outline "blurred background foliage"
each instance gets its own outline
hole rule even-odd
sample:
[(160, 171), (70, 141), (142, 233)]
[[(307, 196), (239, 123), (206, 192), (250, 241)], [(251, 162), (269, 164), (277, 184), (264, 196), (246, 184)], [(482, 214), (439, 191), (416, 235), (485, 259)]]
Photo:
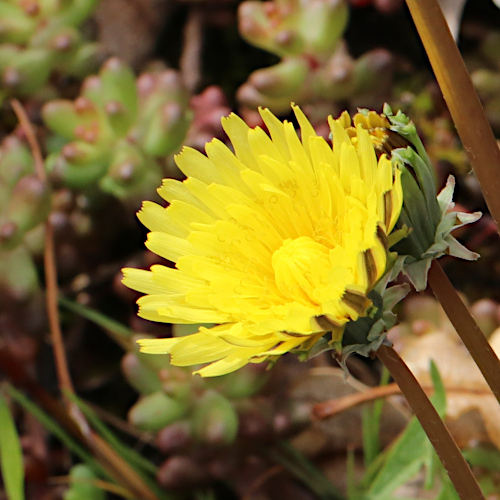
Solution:
[[(189, 0), (0, 0), (0, 423), (0, 460), (4, 490), (0, 498), (81, 500), (91, 498), (210, 499), (214, 500), (456, 498), (426, 439), (393, 384), (386, 385), (385, 399), (375, 399), (379, 385), (388, 381), (375, 361), (349, 357), (350, 377), (346, 380), (333, 359), (322, 355), (305, 365), (286, 357), (270, 371), (256, 364), (230, 375), (206, 381), (168, 363), (168, 357), (139, 354), (133, 340), (146, 336), (187, 335), (194, 327), (159, 325), (137, 319), (134, 301), (139, 297), (120, 283), (122, 266), (148, 267), (160, 259), (143, 248), (145, 233), (133, 215), (144, 199), (159, 201), (156, 191), (164, 177), (182, 178), (172, 158), (184, 144), (201, 150), (213, 136), (225, 140), (219, 119), (234, 110), (252, 126), (262, 125), (256, 107), (265, 106), (288, 120), (292, 100), (303, 108), (320, 134), (329, 137), (325, 117), (365, 106), (380, 111), (386, 101), (415, 120), (435, 167), (440, 187), (451, 172), (458, 178), (457, 202), (467, 211), (485, 210), (479, 186), (470, 169), (403, 0)], [(429, 294), (410, 297), (399, 312), (402, 321), (389, 336), (425, 388), (435, 390), (435, 401), (491, 499), (500, 498), (500, 410), (436, 302)], [(500, 11), (492, 0), (441, 1), (495, 133), (500, 136)], [(500, 246), (494, 224), (487, 213), (478, 224), (462, 230), (460, 238), (483, 257), (475, 264), (442, 260), (457, 287), (461, 290), (493, 347), (500, 349)], [(45, 300), (44, 255), (46, 222), (53, 227), (64, 344), (76, 395), (62, 407)], [(20, 125), (11, 105), (12, 97), (21, 101), (40, 145), (47, 182), (37, 175), (26, 128)], [(317, 406), (332, 399), (347, 402), (342, 411), (318, 414)], [(77, 412), (76, 427), (68, 408)]]

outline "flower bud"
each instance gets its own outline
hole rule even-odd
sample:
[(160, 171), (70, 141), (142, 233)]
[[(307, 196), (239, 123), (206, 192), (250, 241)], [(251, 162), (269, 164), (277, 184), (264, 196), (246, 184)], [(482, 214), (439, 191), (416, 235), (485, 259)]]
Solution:
[(394, 116), (389, 105), (385, 105), (384, 112), (391, 124), (390, 131), (407, 140), (411, 145), (404, 148), (396, 148), (391, 151), (392, 161), (401, 171), (401, 181), (403, 189), (403, 206), (396, 227), (407, 234), (394, 248), (398, 255), (398, 260), (394, 266), (392, 276), (394, 277), (401, 271), (406, 274), (417, 290), (424, 290), (427, 285), (427, 276), (432, 260), (446, 254), (472, 261), (478, 258), (478, 254), (472, 252), (459, 243), (450, 233), (455, 229), (478, 220), (482, 216), (479, 212), (471, 214), (454, 211), (454, 204), (452, 198), (455, 182), (453, 176), (449, 177), (445, 187), (436, 197), (436, 188), (433, 169), (428, 156), (418, 135), (414, 124), (400, 111)]

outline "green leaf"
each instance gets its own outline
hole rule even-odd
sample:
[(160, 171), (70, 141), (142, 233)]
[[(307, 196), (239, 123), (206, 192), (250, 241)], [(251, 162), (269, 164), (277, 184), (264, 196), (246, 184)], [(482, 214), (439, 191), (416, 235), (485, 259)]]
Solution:
[[(368, 467), (374, 462), (380, 451), (379, 432), (380, 434), (380, 422), (384, 401), (382, 398), (375, 401), (371, 408), (364, 408), (362, 415), (363, 445), (364, 458), (365, 466)], [(380, 385), (382, 386), (387, 384), (390, 376), (389, 372), (384, 368)]]
[(438, 370), (437, 366), (433, 360), (431, 360), (430, 365), (430, 373), (434, 388), (434, 394), (430, 399), (436, 410), (441, 418), (445, 417), (446, 409), (446, 394), (444, 385)]
[(151, 462), (145, 458), (139, 453), (123, 443), (103, 422), (92, 409), (92, 408), (74, 394), (66, 394), (79, 408), (91, 424), (108, 444), (130, 464), (138, 471), (148, 472), (155, 475), (158, 471), (158, 468)]
[(478, 447), (479, 448), (475, 448), (464, 450), (463, 454), (468, 463), (469, 462), (471, 466), (476, 466), (484, 468), (489, 471), (500, 471), (500, 451), (495, 449), (496, 450), (482, 448)]
[(105, 471), (86, 449), (82, 446), (62, 428), (54, 418), (48, 415), (22, 393), (10, 385), (6, 385), (6, 389), (10, 396), (26, 410), (30, 412), (45, 428), (56, 437), (74, 454), (89, 466), (97, 474), (110, 480), (112, 480), (111, 476)]
[[(399, 437), (391, 448), (384, 456), (384, 462), (372, 481), (364, 498), (366, 500), (384, 500), (390, 497), (391, 493), (418, 473), (424, 465), (428, 473), (426, 481), (426, 487), (432, 486), (434, 474), (441, 466), (436, 457), (434, 450), (426, 435), (417, 419), (413, 417), (403, 434)], [(430, 370), (435, 392), (431, 400), (439, 414), (443, 416), (446, 410), (446, 396), (444, 386), (436, 365), (431, 361)], [(377, 465), (380, 458), (380, 455), (373, 465)]]
[(429, 459), (429, 454), (432, 450), (425, 434), (417, 419), (413, 418), (402, 435), (396, 441), (386, 456), (385, 462), (369, 488), (365, 498), (372, 500), (386, 500), (394, 490), (409, 480), (417, 474), (422, 467)]
[(126, 462), (132, 466), (141, 477), (147, 485), (156, 495), (160, 500), (170, 500), (176, 497), (162, 490), (153, 477), (158, 473), (158, 469), (155, 465), (132, 448), (119, 439), (104, 423), (89, 405), (72, 393), (66, 396), (73, 401), (79, 408), (92, 426), (99, 434)]
[(442, 488), (436, 500), (460, 500), (459, 496), (456, 491), (451, 481), (446, 474), (442, 474)]
[(104, 329), (109, 336), (127, 351), (133, 350), (134, 345), (132, 339), (134, 332), (129, 328), (100, 312), (66, 298), (67, 297), (60, 296), (58, 300), (61, 306), (79, 315)]
[(282, 441), (274, 448), (266, 447), (266, 454), (307, 486), (315, 495), (318, 500), (344, 500), (344, 497), (324, 474), (305, 456), (286, 441)]
[(22, 450), (15, 424), (4, 395), (0, 393), (0, 461), (1, 471), (6, 493), (9, 500), (24, 500), (24, 471)]

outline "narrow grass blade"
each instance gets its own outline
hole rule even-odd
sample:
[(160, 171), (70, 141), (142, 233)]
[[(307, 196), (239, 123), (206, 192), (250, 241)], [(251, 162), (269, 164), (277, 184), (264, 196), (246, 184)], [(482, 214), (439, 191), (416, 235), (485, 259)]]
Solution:
[(22, 450), (18, 433), (6, 400), (4, 394), (0, 393), (0, 462), (1, 472), (8, 500), (24, 500), (24, 471)]

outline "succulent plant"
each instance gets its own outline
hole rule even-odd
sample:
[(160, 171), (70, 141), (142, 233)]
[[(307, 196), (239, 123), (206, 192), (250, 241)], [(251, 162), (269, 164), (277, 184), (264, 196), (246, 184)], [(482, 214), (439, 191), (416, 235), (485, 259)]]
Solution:
[(86, 42), (78, 28), (92, 13), (99, 0), (0, 0), (0, 100), (10, 96), (28, 96), (41, 89), (55, 72), (66, 75), (82, 78), (92, 71), (98, 63), (99, 56), (97, 43)]
[(6, 137), (0, 146), (0, 287), (4, 293), (17, 300), (27, 299), (38, 287), (38, 280), (32, 254), (42, 253), (44, 224), (49, 214), (51, 206), (51, 191), (47, 184), (39, 179), (34, 172), (32, 156), (27, 146), (16, 135)]
[(190, 123), (190, 112), (188, 108), (188, 97), (181, 83), (179, 75), (173, 70), (142, 74), (137, 80), (130, 68), (118, 59), (112, 58), (105, 63), (97, 76), (88, 77), (84, 82), (81, 94), (75, 101), (55, 100), (48, 103), (42, 109), (43, 118), (47, 126), (59, 136), (59, 144), (47, 159), (46, 164), (52, 179), (76, 190), (92, 190), (97, 185), (104, 191), (122, 200), (137, 201), (151, 194), (164, 176), (159, 159), (177, 151), (184, 138)]
[(141, 430), (156, 432), (170, 428), (174, 430), (181, 426), (191, 442), (215, 445), (227, 445), (233, 443), (238, 431), (237, 402), (253, 396), (261, 389), (268, 377), (259, 369), (242, 370), (230, 377), (221, 377), (217, 379), (207, 380), (192, 376), (190, 370), (169, 365), (168, 356), (155, 356), (131, 351), (122, 359), (122, 369), (127, 380), (140, 394), (138, 401), (130, 408), (129, 421)]
[(355, 96), (359, 100), (369, 92), (372, 96), (385, 87), (392, 74), (392, 58), (386, 50), (378, 49), (367, 53), (355, 60), (349, 55), (342, 38), (348, 23), (348, 6), (346, 0), (311, 0), (305, 3), (294, 0), (283, 0), (260, 2), (250, 0), (242, 3), (239, 9), (239, 29), (241, 34), (249, 43), (275, 54), (281, 58), (280, 62), (273, 66), (254, 71), (238, 91), (237, 97), (241, 103), (249, 107), (266, 106), (277, 113), (289, 111), (289, 102), (301, 104), (318, 101), (327, 101), (345, 99)]
[(98, 478), (91, 469), (91, 468), (83, 464), (77, 464), (72, 467), (69, 476), (71, 480), (70, 486), (63, 495), (63, 500), (83, 500), (91, 498), (95, 500), (104, 500), (106, 497), (105, 491), (94, 484)]
[[(155, 433), (156, 447), (168, 457), (159, 466), (157, 477), (159, 484), (168, 490), (187, 490), (208, 485), (221, 480), (236, 485), (249, 479), (241, 473), (238, 467), (250, 456), (266, 467), (269, 457), (256, 458), (260, 450), (266, 450), (269, 445), (301, 430), (310, 423), (310, 409), (304, 411), (304, 402), (299, 398), (292, 400), (282, 395), (290, 390), (290, 380), (297, 376), (297, 367), (287, 370), (286, 364), (281, 365), (283, 370), (274, 370), (273, 376), (260, 365), (249, 365), (232, 374), (210, 379), (192, 375), (189, 367), (177, 367), (170, 364), (168, 355), (147, 354), (133, 351), (126, 354), (122, 360), (122, 370), (128, 383), (138, 391), (139, 397), (128, 413), (128, 421), (140, 430)], [(174, 325), (174, 335), (184, 335), (200, 325)], [(274, 383), (279, 389), (271, 389)]]

